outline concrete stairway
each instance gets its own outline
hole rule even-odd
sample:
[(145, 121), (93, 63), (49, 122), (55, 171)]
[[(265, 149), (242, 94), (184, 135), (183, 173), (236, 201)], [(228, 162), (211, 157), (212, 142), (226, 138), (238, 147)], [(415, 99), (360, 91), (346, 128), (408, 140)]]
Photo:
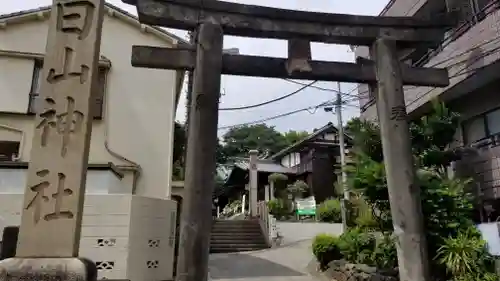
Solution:
[(258, 250), (269, 248), (266, 242), (265, 236), (263, 234), (257, 219), (248, 219), (244, 220), (215, 220), (212, 227), (210, 250), (210, 253), (226, 253)]

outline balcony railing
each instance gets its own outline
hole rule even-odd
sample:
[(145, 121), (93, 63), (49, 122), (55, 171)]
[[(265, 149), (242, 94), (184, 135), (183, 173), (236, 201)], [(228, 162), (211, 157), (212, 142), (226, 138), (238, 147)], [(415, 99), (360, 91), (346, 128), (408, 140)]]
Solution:
[[(500, 38), (498, 35), (498, 25), (500, 13), (500, 0), (495, 0), (477, 14), (473, 15), (469, 19), (453, 30), (449, 32), (440, 46), (436, 49), (431, 50), (415, 63), (420, 66), (447, 68), (449, 72), (450, 80), (450, 85), (446, 88), (405, 86), (405, 100), (409, 113), (433, 98), (438, 96), (447, 89), (452, 87), (467, 78), (471, 76), (478, 70), (500, 59)], [(375, 103), (374, 96), (370, 96), (370, 99), (361, 107), (361, 112), (363, 112)]]

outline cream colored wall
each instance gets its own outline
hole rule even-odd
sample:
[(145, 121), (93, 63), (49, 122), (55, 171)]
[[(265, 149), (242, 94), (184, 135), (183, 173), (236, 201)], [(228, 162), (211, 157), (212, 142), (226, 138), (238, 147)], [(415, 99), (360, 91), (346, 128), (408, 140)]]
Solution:
[[(171, 71), (133, 68), (130, 62), (132, 45), (168, 46), (166, 42), (151, 34), (143, 33), (137, 28), (106, 14), (103, 27), (101, 54), (110, 60), (112, 65), (108, 75), (105, 103), (104, 120), (94, 122), (89, 163), (103, 163), (112, 162), (118, 165), (126, 165), (130, 164), (111, 155), (105, 147), (105, 141), (108, 140), (109, 148), (122, 156), (139, 164), (142, 168), (142, 176), (139, 178), (136, 191), (138, 195), (159, 198), (166, 198), (170, 196), (171, 171), (171, 161), (173, 145), (173, 132), (175, 93), (175, 72)], [(33, 69), (33, 60), (0, 57), (0, 111), (27, 112)], [(47, 21), (32, 21), (26, 23), (9, 25), (4, 29), (0, 29), (0, 50), (40, 53), (44, 53), (47, 30)], [(0, 124), (19, 129), (25, 132), (24, 144), (21, 161), (29, 161), (29, 153), (33, 136), (34, 117), (25, 115), (0, 114)], [(7, 135), (11, 136), (21, 135), (11, 130), (0, 129), (0, 138)]]
[[(34, 65), (34, 61), (29, 59), (8, 57), (4, 57), (0, 56), (0, 92), (1, 96), (0, 111), (8, 111), (12, 112), (25, 113), (26, 111), (29, 98), (28, 94), (18, 94), (21, 93), (30, 93), (31, 83), (26, 83), (31, 81)], [(0, 39), (2, 33), (0, 30)]]

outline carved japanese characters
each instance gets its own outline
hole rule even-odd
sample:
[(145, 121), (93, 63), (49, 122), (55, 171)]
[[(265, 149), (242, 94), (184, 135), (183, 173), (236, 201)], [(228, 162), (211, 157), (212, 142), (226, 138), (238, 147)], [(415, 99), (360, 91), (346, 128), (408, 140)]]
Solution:
[[(66, 176), (62, 173), (57, 173), (54, 177), (49, 170), (45, 169), (36, 173), (41, 182), (29, 188), (36, 194), (31, 201), (29, 201), (25, 209), (34, 208), (34, 223), (37, 224), (42, 219), (47, 221), (62, 218), (73, 218), (74, 216), (73, 212), (69, 211), (61, 210), (61, 204), (64, 196), (72, 195), (73, 191), (70, 189), (65, 187)], [(52, 205), (54, 206), (53, 210), (47, 210), (44, 205)], [(45, 204), (45, 203), (53, 201), (52, 204)]]
[(92, 123), (92, 91), (97, 81), (100, 43), (104, 6), (104, 0), (53, 0), (43, 68), (40, 97), (41, 105), (36, 116), (23, 210), (17, 253), (18, 257), (68, 257), (77, 256), (79, 243), (89, 152)]

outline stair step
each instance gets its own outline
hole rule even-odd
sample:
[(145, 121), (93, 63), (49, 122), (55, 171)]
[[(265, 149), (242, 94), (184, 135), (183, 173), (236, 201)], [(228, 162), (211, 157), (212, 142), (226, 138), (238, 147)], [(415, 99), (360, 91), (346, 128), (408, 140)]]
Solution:
[(212, 227), (210, 246), (210, 253), (224, 253), (239, 252), (259, 250), (269, 248), (266, 240), (258, 220), (254, 219), (252, 220), (215, 220)]
[(234, 239), (211, 239), (210, 242), (212, 244), (224, 244), (222, 243), (229, 244), (238, 244), (251, 243), (249, 244), (258, 243), (266, 243), (266, 241), (264, 238), (250, 239), (236, 239), (232, 238)]
[(255, 222), (259, 222), (259, 219), (243, 219), (235, 220), (219, 219), (215, 219), (214, 222), (219, 223), (244, 223)]
[(260, 229), (258, 230), (244, 230), (246, 231), (238, 230), (222, 230), (212, 231), (211, 234), (214, 235), (228, 236), (229, 235), (249, 236), (261, 236), (263, 233)]
[(211, 232), (214, 233), (230, 233), (228, 232), (235, 233), (260, 233), (263, 231), (259, 228), (249, 228), (245, 229), (237, 228), (213, 228)]
[(247, 233), (250, 234), (261, 234), (263, 230), (259, 229), (212, 229), (211, 233), (218, 233), (222, 234), (226, 233), (243, 234)]
[(243, 233), (239, 234), (231, 233), (211, 233), (213, 234), (209, 237), (215, 239), (232, 239), (230, 238), (239, 239), (252, 239), (261, 237), (265, 237), (260, 233), (256, 234)]
[(243, 252), (261, 250), (269, 248), (267, 246), (265, 247), (261, 247), (257, 248), (251, 247), (240, 247), (226, 248), (224, 247), (210, 248), (210, 253), (226, 253)]
[(258, 225), (261, 224), (257, 221), (239, 221), (229, 222), (215, 221), (217, 222), (213, 222), (213, 224), (222, 225)]
[(226, 222), (217, 221), (212, 223), (215, 225), (258, 225), (261, 224), (257, 221), (244, 221)]
[(210, 248), (217, 249), (240, 249), (244, 248), (251, 249), (263, 249), (268, 248), (267, 244), (259, 243), (255, 244), (219, 244), (210, 246)]
[(211, 226), (213, 227), (246, 227), (260, 227), (260, 224), (253, 223), (249, 224), (243, 224), (221, 223), (216, 223)]
[(245, 243), (239, 244), (226, 244), (222, 243), (224, 244), (215, 244), (210, 246), (210, 248), (253, 248), (257, 249), (268, 248), (268, 245), (265, 243), (249, 243), (243, 244)]

